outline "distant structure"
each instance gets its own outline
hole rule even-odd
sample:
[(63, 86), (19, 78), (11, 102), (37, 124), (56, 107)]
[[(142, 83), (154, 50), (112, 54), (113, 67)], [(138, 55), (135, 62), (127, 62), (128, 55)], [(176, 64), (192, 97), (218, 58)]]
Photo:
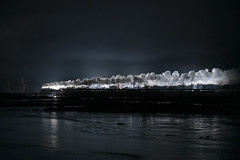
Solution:
[(31, 93), (32, 91), (31, 87), (25, 82), (24, 78), (20, 78), (20, 81), (14, 83), (9, 81), (6, 82), (2, 84), (2, 89), (0, 89), (0, 92), (7, 93)]
[(24, 78), (21, 78), (20, 81), (19, 92), (22, 93), (26, 93), (28, 85), (26, 84)]

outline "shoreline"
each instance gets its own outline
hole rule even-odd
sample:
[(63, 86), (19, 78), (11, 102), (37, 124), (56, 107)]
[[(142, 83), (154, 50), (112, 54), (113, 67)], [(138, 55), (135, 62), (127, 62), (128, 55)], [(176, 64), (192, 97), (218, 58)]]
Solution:
[(69, 111), (92, 112), (140, 112), (144, 113), (153, 112), (159, 112), (182, 113), (205, 114), (240, 114), (239, 106), (240, 94), (239, 92), (218, 92), (211, 90), (200, 91), (200, 90), (150, 90), (65, 90), (61, 92), (54, 92), (50, 91), (47, 93), (32, 93), (27, 94), (15, 93), (0, 93), (0, 107), (27, 107), (31, 106), (34, 107), (43, 106), (45, 111)]

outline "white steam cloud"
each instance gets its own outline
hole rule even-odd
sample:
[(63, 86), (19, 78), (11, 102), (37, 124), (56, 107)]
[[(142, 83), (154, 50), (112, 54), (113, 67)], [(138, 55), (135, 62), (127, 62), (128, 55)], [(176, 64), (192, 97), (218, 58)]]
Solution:
[(170, 86), (179, 86), (183, 85), (187, 86), (192, 85), (206, 85), (210, 84), (223, 86), (223, 85), (239, 83), (240, 78), (240, 74), (239, 70), (234, 69), (226, 70), (222, 70), (218, 68), (213, 68), (211, 72), (207, 69), (196, 72), (193, 70), (186, 73), (179, 74), (179, 72), (175, 71), (171, 73), (170, 71), (166, 71), (161, 74), (157, 74), (153, 72), (145, 74), (143, 73), (139, 75), (131, 75), (125, 76), (119, 75), (113, 76), (110, 78), (106, 78), (96, 77), (89, 79), (86, 78), (81, 80), (80, 79), (48, 83), (43, 85), (41, 89), (49, 89), (56, 90), (70, 88), (85, 88), (96, 89), (105, 88), (103, 89), (116, 88), (122, 89), (125, 88), (142, 88), (146, 87), (150, 88), (154, 86), (158, 86), (160, 87), (165, 86), (169, 87)]

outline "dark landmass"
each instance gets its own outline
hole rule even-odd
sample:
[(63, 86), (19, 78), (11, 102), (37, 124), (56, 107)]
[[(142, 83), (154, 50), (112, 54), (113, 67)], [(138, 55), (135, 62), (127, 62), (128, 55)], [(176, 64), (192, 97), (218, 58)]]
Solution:
[(226, 87), (226, 88), (220, 90), (212, 89), (201, 89), (196, 90), (188, 89), (67, 89), (59, 91), (47, 90), (43, 90), (39, 93), (28, 94), (12, 93), (4, 93), (0, 94), (0, 107), (30, 107), (35, 106), (44, 107), (44, 110), (49, 111), (71, 111), (94, 112), (166, 112), (208, 114), (240, 114), (239, 104), (240, 95), (239, 89)]

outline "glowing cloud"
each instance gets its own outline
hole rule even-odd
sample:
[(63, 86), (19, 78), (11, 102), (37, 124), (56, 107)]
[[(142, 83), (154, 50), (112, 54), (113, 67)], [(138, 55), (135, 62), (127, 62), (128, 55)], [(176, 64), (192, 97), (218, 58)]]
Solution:
[(200, 84), (205, 85), (210, 84), (215, 85), (219, 85), (221, 86), (229, 84), (237, 84), (240, 80), (240, 74), (239, 70), (234, 69), (226, 70), (222, 70), (218, 68), (213, 68), (211, 72), (207, 69), (203, 70), (199, 70), (198, 72), (193, 71), (193, 70), (186, 73), (179, 74), (179, 72), (175, 71), (171, 73), (170, 71), (166, 71), (161, 74), (156, 74), (153, 72), (145, 74), (143, 73), (139, 75), (130, 75), (126, 76), (118, 75), (107, 78), (96, 77), (89, 79), (86, 78), (81, 80), (80, 79), (48, 83), (43, 85), (41, 89), (49, 89), (56, 90), (70, 88), (87, 88), (96, 89), (103, 88), (107, 89), (112, 88), (120, 88), (118, 89), (127, 88), (140, 88), (156, 86), (165, 86), (196, 85)]

